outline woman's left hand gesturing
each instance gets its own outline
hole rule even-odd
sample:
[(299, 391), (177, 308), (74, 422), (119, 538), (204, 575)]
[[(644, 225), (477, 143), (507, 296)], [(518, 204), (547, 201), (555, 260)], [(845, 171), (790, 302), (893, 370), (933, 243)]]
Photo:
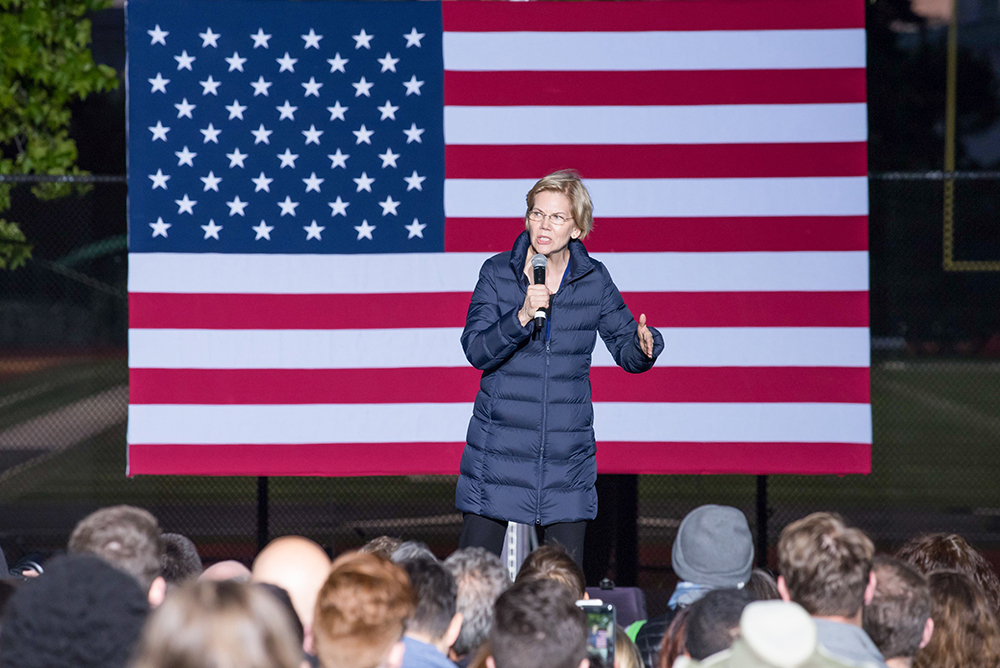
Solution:
[(645, 314), (641, 314), (638, 322), (639, 322), (637, 333), (639, 340), (640, 347), (647, 357), (652, 358), (653, 356), (654, 341), (651, 333), (646, 325), (646, 318)]

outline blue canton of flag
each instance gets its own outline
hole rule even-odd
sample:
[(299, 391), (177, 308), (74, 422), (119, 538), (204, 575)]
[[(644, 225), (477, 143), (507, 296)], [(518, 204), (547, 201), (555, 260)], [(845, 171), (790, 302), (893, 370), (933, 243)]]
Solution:
[(442, 22), (438, 3), (300, 2), (291, 12), (287, 3), (266, 1), (241, 3), (241, 13), (230, 12), (232, 5), (210, 2), (131, 0), (128, 5), (130, 251), (135, 252), (307, 253), (359, 253), (442, 252), (444, 245), (443, 181), (444, 176)]

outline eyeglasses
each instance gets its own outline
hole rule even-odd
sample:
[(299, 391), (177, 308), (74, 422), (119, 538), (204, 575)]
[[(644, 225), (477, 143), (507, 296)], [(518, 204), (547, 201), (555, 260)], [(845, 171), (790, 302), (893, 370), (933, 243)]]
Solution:
[(533, 222), (541, 222), (547, 218), (549, 218), (554, 225), (560, 226), (572, 220), (572, 218), (561, 213), (547, 214), (539, 210), (535, 209), (528, 212), (527, 218)]

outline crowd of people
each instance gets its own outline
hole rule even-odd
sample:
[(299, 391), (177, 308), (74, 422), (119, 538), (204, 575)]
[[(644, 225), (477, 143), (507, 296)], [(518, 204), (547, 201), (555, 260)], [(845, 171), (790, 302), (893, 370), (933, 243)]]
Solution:
[[(497, 555), (479, 547), (462, 548), (442, 560), (424, 544), (383, 536), (332, 560), (318, 544), (299, 536), (278, 537), (259, 553), (250, 567), (233, 560), (204, 567), (194, 544), (182, 535), (164, 533), (150, 512), (126, 505), (98, 510), (80, 522), (70, 536), (65, 553), (35, 565), (18, 577), (10, 576), (0, 552), (0, 668), (488, 668), (607, 668), (587, 647), (593, 636), (580, 601), (588, 597), (584, 575), (576, 561), (555, 543), (530, 553), (513, 580)], [(870, 538), (832, 513), (815, 513), (784, 527), (777, 546), (778, 575), (755, 568), (754, 544), (745, 516), (735, 508), (711, 505), (697, 507), (682, 520), (671, 552), (678, 581), (665, 613), (617, 627), (613, 668), (780, 667), (1000, 668), (1000, 580), (984, 557), (958, 535), (928, 534), (911, 540), (893, 556), (876, 554)]]

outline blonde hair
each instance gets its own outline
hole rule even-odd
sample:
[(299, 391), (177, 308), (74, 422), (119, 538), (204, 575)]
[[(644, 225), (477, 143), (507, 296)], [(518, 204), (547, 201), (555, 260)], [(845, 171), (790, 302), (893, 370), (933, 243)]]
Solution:
[(644, 668), (644, 666), (639, 649), (620, 625), (616, 625), (615, 654), (615, 664), (620, 668)]
[(325, 668), (373, 668), (380, 665), (395, 643), (401, 639), (406, 621), (412, 616), (416, 605), (416, 599), (406, 572), (398, 566), (381, 556), (349, 551), (337, 558), (332, 564), (330, 573), (322, 587), (317, 598), (313, 629), (316, 653)]
[(554, 172), (538, 180), (527, 194), (526, 199), (527, 207), (525, 217), (527, 223), (527, 214), (533, 209), (536, 196), (542, 192), (556, 192), (562, 194), (568, 198), (571, 206), (574, 223), (580, 232), (580, 239), (585, 239), (593, 229), (594, 225), (593, 216), (593, 205), (589, 192), (576, 171), (567, 169)]
[(152, 613), (144, 629), (132, 668), (298, 668), (303, 658), (302, 648), (293, 630), (289, 612), (267, 591), (245, 583), (206, 580), (187, 583), (170, 594), (161, 606)]

